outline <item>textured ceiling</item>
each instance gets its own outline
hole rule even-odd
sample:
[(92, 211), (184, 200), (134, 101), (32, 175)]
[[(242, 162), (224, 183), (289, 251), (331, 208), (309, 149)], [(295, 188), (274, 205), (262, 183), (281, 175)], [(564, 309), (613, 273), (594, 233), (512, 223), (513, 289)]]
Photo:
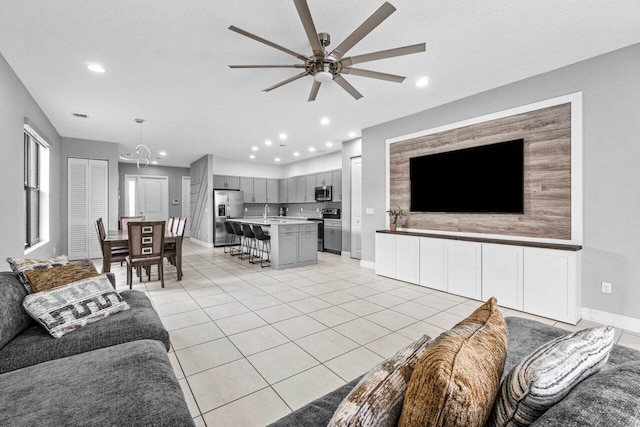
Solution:
[[(133, 122), (138, 117), (147, 120), (142, 129), (142, 140), (156, 154), (163, 149), (169, 154), (158, 163), (183, 167), (205, 154), (248, 161), (253, 144), (260, 147), (255, 161), (271, 163), (277, 155), (284, 164), (337, 149), (348, 133), (435, 106), (640, 42), (640, 0), (486, 0), (390, 1), (398, 10), (349, 52), (349, 56), (426, 41), (427, 52), (363, 64), (362, 68), (408, 76), (402, 84), (350, 76), (346, 77), (365, 97), (356, 101), (334, 83), (323, 84), (316, 102), (306, 103), (313, 78), (306, 77), (268, 93), (261, 90), (298, 73), (298, 69), (231, 70), (227, 64), (294, 64), (297, 59), (226, 29), (231, 24), (304, 54), (312, 52), (293, 4), (290, 0), (251, 1), (173, 0), (0, 0), (0, 50), (62, 136), (121, 143), (123, 151), (131, 150), (140, 140), (140, 126)], [(331, 33), (333, 48), (383, 3), (366, 0), (308, 0), (318, 31)], [(100, 62), (108, 72), (98, 75), (85, 69), (88, 61)], [(432, 84), (420, 90), (412, 84), (419, 76), (427, 76)], [(287, 147), (279, 147), (278, 133), (287, 132)], [(88, 121), (72, 117), (73, 112), (89, 114)], [(324, 115), (332, 120), (327, 127), (318, 122)], [(265, 138), (275, 141), (273, 147), (264, 147)], [(319, 149), (315, 154), (307, 152), (310, 145)], [(335, 143), (332, 149), (324, 147), (327, 140)], [(297, 159), (291, 154), (297, 150), (302, 154)]]

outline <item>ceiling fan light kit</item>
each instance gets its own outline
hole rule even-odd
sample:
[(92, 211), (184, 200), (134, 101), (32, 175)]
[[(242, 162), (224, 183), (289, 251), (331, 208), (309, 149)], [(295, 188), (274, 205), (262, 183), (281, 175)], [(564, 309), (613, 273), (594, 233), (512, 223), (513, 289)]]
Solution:
[(231, 25), (230, 30), (296, 57), (305, 63), (290, 65), (230, 65), (229, 68), (285, 68), (304, 69), (304, 71), (264, 90), (268, 92), (306, 76), (311, 75), (314, 79), (308, 101), (314, 101), (322, 83), (327, 83), (333, 80), (356, 100), (364, 96), (344, 78), (343, 74), (348, 74), (400, 83), (404, 81), (406, 77), (350, 67), (355, 64), (422, 52), (427, 49), (424, 43), (380, 51), (344, 58), (345, 54), (393, 13), (396, 9), (390, 3), (386, 2), (368, 18), (334, 49), (329, 53), (326, 48), (330, 45), (330, 35), (326, 33), (318, 33), (316, 29), (306, 0), (293, 0), (313, 52), (310, 56), (303, 55)]

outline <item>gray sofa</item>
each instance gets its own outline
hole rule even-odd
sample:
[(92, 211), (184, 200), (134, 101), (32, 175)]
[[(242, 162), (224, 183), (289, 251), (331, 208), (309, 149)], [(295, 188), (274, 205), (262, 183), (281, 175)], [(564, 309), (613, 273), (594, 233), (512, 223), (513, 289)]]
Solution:
[(0, 400), (0, 425), (22, 426), (105, 425), (124, 426), (193, 426), (194, 424), (166, 353), (170, 347), (169, 336), (147, 297), (139, 291), (125, 291), (120, 293), (131, 308), (94, 323), (89, 324), (58, 339), (53, 338), (22, 310), (22, 301), (27, 293), (13, 273), (3, 271), (0, 275), (0, 388), (4, 397)]
[[(577, 385), (563, 400), (544, 413), (533, 425), (537, 427), (583, 427), (587, 426), (616, 427), (640, 426), (640, 352), (623, 346), (614, 345), (605, 368)], [(508, 353), (505, 368), (505, 374), (521, 360), (541, 345), (559, 336), (566, 335), (567, 331), (527, 319), (513, 317), (506, 319), (509, 333)], [(358, 382), (358, 378), (275, 422), (268, 427), (326, 426), (340, 403)]]

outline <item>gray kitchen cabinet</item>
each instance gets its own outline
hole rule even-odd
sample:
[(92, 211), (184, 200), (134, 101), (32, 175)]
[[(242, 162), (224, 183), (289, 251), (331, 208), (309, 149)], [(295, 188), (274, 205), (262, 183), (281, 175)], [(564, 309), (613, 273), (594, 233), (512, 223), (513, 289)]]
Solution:
[(214, 189), (235, 190), (240, 190), (240, 180), (238, 176), (214, 175), (213, 178), (213, 185)]
[(253, 178), (253, 203), (266, 203), (267, 199), (266, 178)]
[(338, 169), (338, 170), (331, 171), (332, 198), (332, 201), (342, 201), (342, 170)]
[(314, 174), (310, 175), (306, 175), (305, 178), (305, 200), (303, 201), (310, 202), (315, 202), (315, 194), (316, 180), (316, 176), (317, 175)]
[(299, 234), (296, 230), (295, 232), (280, 232), (278, 236), (279, 243), (278, 248), (278, 262), (280, 265), (293, 264), (298, 262), (298, 238)]
[[(265, 203), (279, 203), (280, 198), (279, 197), (280, 192), (279, 191), (279, 179), (266, 179), (266, 198)], [(254, 189), (256, 184), (254, 179)]]
[(300, 176), (295, 178), (296, 186), (296, 191), (295, 202), (305, 202), (306, 200), (306, 177), (304, 176)]
[(332, 172), (330, 171), (326, 171), (328, 172), (323, 172), (316, 174), (316, 185), (317, 187), (328, 186), (332, 185), (331, 182), (331, 178)]
[(288, 203), (292, 203), (297, 201), (296, 194), (296, 178), (288, 178), (287, 181), (287, 187)]
[(288, 180), (286, 179), (280, 179), (279, 182), (279, 200), (278, 198), (279, 203), (287, 203), (289, 199), (288, 198)]
[[(317, 232), (311, 231), (304, 231), (301, 229), (298, 236), (298, 262), (306, 262), (313, 261), (317, 259), (317, 251), (318, 247), (317, 238)], [(315, 227), (317, 226), (314, 224), (312, 225)]]
[(254, 201), (253, 178), (254, 177), (240, 177), (240, 189), (244, 194), (244, 203), (253, 203)]

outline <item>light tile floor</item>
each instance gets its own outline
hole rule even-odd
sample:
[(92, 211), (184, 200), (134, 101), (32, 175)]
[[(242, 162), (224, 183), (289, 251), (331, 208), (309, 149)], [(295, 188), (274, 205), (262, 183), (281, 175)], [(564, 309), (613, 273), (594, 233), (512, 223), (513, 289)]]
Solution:
[[(184, 393), (189, 408), (198, 426), (264, 426), (362, 374), (403, 346), (425, 334), (435, 337), (471, 313), (481, 302), (378, 276), (373, 271), (359, 266), (359, 261), (320, 252), (318, 265), (279, 271), (254, 265), (223, 253), (221, 248), (202, 248), (185, 239), (183, 262), (184, 278), (177, 282), (174, 266), (165, 267), (165, 288), (156, 280), (134, 284), (134, 289), (145, 292), (152, 301), (171, 337), (172, 345), (169, 357)], [(504, 308), (504, 315), (526, 317), (573, 331), (592, 326), (594, 322), (582, 321), (576, 326)], [(616, 342), (640, 350), (640, 334), (616, 329)], [(118, 289), (126, 289), (126, 268), (113, 264), (112, 269), (117, 277)]]

